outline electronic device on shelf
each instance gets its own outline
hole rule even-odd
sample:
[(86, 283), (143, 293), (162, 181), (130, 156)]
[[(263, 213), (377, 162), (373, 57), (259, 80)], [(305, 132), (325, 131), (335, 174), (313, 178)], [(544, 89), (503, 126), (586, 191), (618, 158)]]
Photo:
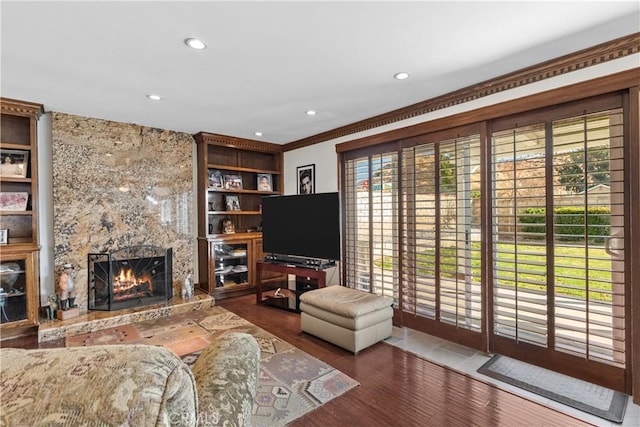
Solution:
[(266, 262), (283, 264), (301, 267), (319, 269), (324, 269), (336, 266), (335, 260), (320, 259), (276, 254), (269, 254), (265, 255), (264, 259)]
[(272, 196), (262, 197), (262, 225), (263, 247), (264, 252), (268, 254), (265, 259), (269, 262), (277, 262), (312, 268), (326, 268), (335, 264), (335, 260), (340, 260), (340, 220), (339, 197), (337, 192), (302, 195)]

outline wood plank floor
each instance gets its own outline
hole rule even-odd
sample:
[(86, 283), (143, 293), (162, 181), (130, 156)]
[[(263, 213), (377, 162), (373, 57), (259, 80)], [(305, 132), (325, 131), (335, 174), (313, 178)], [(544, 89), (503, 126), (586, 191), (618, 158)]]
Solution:
[(383, 343), (364, 350), (355, 356), (349, 352), (300, 331), (300, 320), (298, 314), (270, 307), (256, 305), (254, 295), (218, 301), (216, 303), (342, 371), (359, 381), (361, 385), (342, 396), (331, 401), (294, 422), (293, 426), (473, 426), (579, 426), (588, 424), (576, 419), (467, 376), (419, 358), (396, 347)]
[[(490, 385), (430, 362), (385, 343), (379, 344), (364, 350), (355, 356), (349, 352), (300, 331), (300, 321), (299, 314), (256, 304), (254, 294), (220, 301), (216, 303), (333, 366), (360, 382), (361, 385), (295, 421), (291, 426), (368, 426), (510, 426), (583, 426), (589, 424), (536, 403), (519, 397)], [(34, 337), (1, 342), (3, 346), (30, 348), (64, 347), (64, 339), (38, 344)]]

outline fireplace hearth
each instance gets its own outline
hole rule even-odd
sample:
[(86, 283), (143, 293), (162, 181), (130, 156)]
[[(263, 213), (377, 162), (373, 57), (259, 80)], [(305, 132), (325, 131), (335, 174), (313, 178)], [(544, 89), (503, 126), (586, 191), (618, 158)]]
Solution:
[(88, 255), (89, 282), (88, 287), (88, 310), (110, 311), (155, 304), (166, 303), (173, 297), (172, 276), (172, 250), (153, 246), (133, 246), (109, 253), (93, 254)]

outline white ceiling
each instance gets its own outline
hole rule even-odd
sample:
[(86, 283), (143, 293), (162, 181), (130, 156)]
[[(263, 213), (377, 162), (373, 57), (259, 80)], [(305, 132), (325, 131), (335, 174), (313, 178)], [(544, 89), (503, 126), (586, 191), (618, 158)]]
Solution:
[[(640, 5), (639, 1), (533, 2), (321, 1), (255, 2), (239, 1), (43, 2), (1, 0), (1, 96), (40, 103), (48, 110), (192, 133), (204, 131), (278, 143), (291, 142), (405, 106), (604, 42), (640, 31)], [(189, 50), (182, 42), (188, 37), (199, 37), (209, 45), (204, 51)], [(391, 78), (397, 71), (408, 71), (412, 77), (401, 82)], [(144, 95), (157, 92), (164, 100), (152, 102)], [(305, 110), (316, 109), (317, 116), (306, 116)], [(263, 137), (255, 137), (254, 131), (263, 131)]]

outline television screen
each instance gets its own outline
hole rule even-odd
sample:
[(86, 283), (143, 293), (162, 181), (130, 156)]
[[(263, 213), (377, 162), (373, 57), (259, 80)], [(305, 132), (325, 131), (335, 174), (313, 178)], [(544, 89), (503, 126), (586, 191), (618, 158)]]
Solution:
[(334, 193), (320, 193), (304, 195), (273, 196), (262, 198), (262, 219), (263, 249), (265, 253), (323, 259), (340, 260), (340, 217), (338, 192)]

